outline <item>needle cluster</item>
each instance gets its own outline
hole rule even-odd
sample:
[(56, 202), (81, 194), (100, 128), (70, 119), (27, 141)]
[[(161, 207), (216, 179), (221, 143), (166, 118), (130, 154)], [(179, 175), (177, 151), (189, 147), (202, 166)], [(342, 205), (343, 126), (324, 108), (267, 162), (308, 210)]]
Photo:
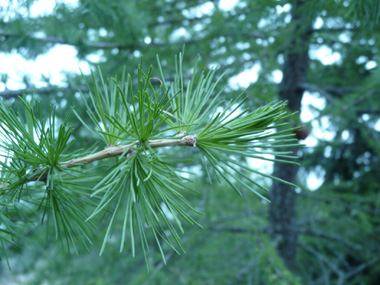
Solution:
[[(297, 142), (292, 131), (284, 121), (288, 116), (285, 102), (272, 103), (254, 110), (244, 106), (248, 98), (244, 93), (230, 101), (221, 100), (223, 89), (218, 87), (219, 80), (214, 80), (215, 70), (199, 74), (195, 65), (192, 78), (185, 84), (182, 69), (182, 53), (176, 60), (176, 74), (172, 83), (167, 83), (158, 60), (161, 77), (155, 85), (152, 80), (152, 67), (146, 74), (139, 65), (135, 81), (130, 74), (104, 80), (100, 72), (93, 74), (92, 90), (82, 96), (88, 113), (84, 115), (74, 112), (82, 124), (103, 143), (104, 149), (73, 150), (73, 128), (68, 124), (72, 109), (62, 121), (55, 117), (55, 108), (51, 107), (46, 118), (42, 118), (38, 102), (21, 98), (24, 114), (17, 113), (3, 102), (0, 103), (0, 148), (3, 158), (0, 162), (0, 221), (1, 225), (0, 238), (2, 245), (12, 242), (17, 233), (19, 211), (39, 213), (41, 223), (52, 224), (56, 237), (64, 241), (68, 248), (72, 246), (76, 251), (78, 240), (86, 246), (90, 244), (96, 227), (102, 220), (107, 219), (105, 234), (100, 254), (103, 253), (112, 234), (116, 232), (120, 234), (120, 253), (124, 249), (126, 242), (130, 242), (133, 256), (135, 252), (135, 239), (139, 238), (145, 257), (149, 249), (147, 234), (149, 230), (153, 235), (164, 259), (163, 243), (179, 253), (184, 251), (180, 243), (180, 237), (183, 232), (182, 222), (197, 224), (194, 218), (196, 211), (186, 199), (185, 192), (191, 190), (190, 183), (183, 178), (158, 148), (167, 147), (189, 147), (200, 154), (206, 173), (211, 173), (224, 180), (239, 193), (241, 186), (249, 189), (265, 200), (268, 190), (254, 179), (258, 174), (290, 184), (243, 163), (241, 158), (251, 158), (292, 163), (294, 158), (284, 148), (294, 146)], [(99, 176), (92, 176), (92, 171), (96, 172), (96, 161), (110, 160), (110, 167)]]

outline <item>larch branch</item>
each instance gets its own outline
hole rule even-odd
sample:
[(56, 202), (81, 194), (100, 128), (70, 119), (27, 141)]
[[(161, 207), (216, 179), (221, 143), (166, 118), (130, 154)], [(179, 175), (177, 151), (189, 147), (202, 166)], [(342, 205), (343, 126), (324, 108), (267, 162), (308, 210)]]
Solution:
[[(87, 164), (96, 161), (113, 157), (122, 156), (122, 155), (127, 156), (133, 155), (136, 151), (135, 145), (136, 147), (139, 142), (134, 142), (126, 145), (110, 146), (105, 149), (100, 151), (80, 158), (74, 159), (60, 163), (60, 167), (69, 168)], [(153, 149), (162, 147), (185, 146), (196, 147), (197, 139), (197, 135), (188, 135), (178, 139), (160, 139), (147, 141), (148, 146)], [(38, 179), (43, 180), (43, 176), (42, 178), (41, 175), (37, 175), (28, 178), (26, 182), (32, 181), (36, 181)], [(5, 188), (11, 185), (10, 183), (4, 183), (0, 185), (0, 189)], [(40, 171), (35, 172), (40, 174)]]

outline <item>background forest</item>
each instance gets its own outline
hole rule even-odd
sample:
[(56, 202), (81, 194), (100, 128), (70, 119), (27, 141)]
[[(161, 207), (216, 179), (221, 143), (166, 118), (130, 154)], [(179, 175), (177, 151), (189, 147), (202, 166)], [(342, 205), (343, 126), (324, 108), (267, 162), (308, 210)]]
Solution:
[[(104, 219), (89, 251), (80, 247), (78, 255), (65, 251), (60, 241), (46, 232), (46, 225), (39, 225), (39, 218), (25, 212), (17, 240), (1, 246), (0, 283), (7, 284), (380, 284), (380, 183), (378, 178), (380, 166), (380, 70), (378, 66), (380, 54), (380, 2), (373, 0), (334, 0), (307, 1), (257, 0), (253, 1), (101, 0), (56, 1), (53, 9), (47, 13), (31, 13), (43, 1), (22, 0), (17, 1), (0, 1), (0, 99), (19, 111), (22, 92), (40, 102), (42, 114), (51, 105), (57, 106), (56, 116), (64, 120), (70, 106), (75, 106), (75, 111), (85, 118), (85, 106), (79, 91), (86, 95), (93, 86), (89, 69), (97, 72), (98, 66), (105, 78), (121, 74), (124, 66), (130, 74), (135, 74), (143, 56), (142, 66), (147, 70), (153, 64), (153, 77), (161, 78), (156, 59), (158, 54), (167, 83), (172, 81), (176, 71), (175, 56), (185, 47), (183, 62), (184, 78), (191, 78), (194, 65), (199, 54), (198, 70), (216, 69), (215, 81), (223, 74), (218, 91), (226, 86), (220, 96), (227, 100), (237, 97), (249, 84), (247, 105), (254, 109), (274, 101), (287, 100), (289, 112), (299, 112), (288, 121), (294, 127), (303, 125), (295, 134), (304, 147), (295, 147), (291, 150), (299, 156), (301, 167), (276, 163), (262, 163), (242, 157), (241, 160), (278, 177), (297, 184), (298, 188), (260, 177), (255, 178), (257, 183), (270, 187), (270, 204), (243, 188), (241, 197), (226, 183), (216, 181), (211, 185), (201, 166), (189, 162), (191, 151), (166, 150), (180, 169), (191, 172), (188, 176), (198, 193), (191, 193), (186, 197), (197, 210), (204, 213), (194, 217), (203, 228), (183, 224), (185, 233), (180, 237), (186, 254), (178, 255), (170, 249), (165, 250), (166, 266), (155, 244), (154, 236), (146, 236), (151, 247), (146, 263), (140, 250), (132, 257), (130, 247), (119, 253), (119, 236), (115, 232), (101, 258), (99, 253), (109, 218)], [(75, 48), (79, 66), (69, 66), (59, 83), (47, 74), (20, 70), (17, 78), (8, 71), (13, 69), (6, 56), (18, 54), (28, 60), (34, 60), (61, 46)], [(72, 114), (68, 122), (75, 127), (75, 148), (87, 149), (97, 140)], [(6, 209), (2, 206), (0, 215), (4, 216)], [(0, 231), (5, 229), (4, 219)]]

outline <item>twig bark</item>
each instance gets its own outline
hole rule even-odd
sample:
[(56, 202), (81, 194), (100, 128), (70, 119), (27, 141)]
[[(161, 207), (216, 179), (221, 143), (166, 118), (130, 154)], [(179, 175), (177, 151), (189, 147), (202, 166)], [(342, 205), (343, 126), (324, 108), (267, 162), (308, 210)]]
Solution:
[[(70, 168), (81, 165), (84, 165), (96, 161), (108, 158), (125, 155), (126, 156), (133, 155), (136, 151), (135, 147), (139, 142), (134, 142), (126, 145), (110, 146), (103, 150), (83, 157), (63, 162), (60, 165), (61, 167)], [(188, 135), (178, 139), (161, 139), (146, 141), (150, 148), (154, 148), (180, 146), (185, 146), (196, 147), (197, 139), (197, 135)], [(42, 180), (40, 171), (36, 171), (37, 175), (27, 178), (29, 179), (25, 182), (34, 181), (38, 179)], [(0, 185), (0, 189), (10, 186), (10, 183), (4, 183)]]

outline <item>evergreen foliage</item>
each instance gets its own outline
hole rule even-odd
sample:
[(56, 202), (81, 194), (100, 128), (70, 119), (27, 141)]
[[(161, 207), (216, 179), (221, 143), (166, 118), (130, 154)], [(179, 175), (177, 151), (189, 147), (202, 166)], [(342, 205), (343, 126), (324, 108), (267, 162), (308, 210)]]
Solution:
[[(150, 248), (145, 231), (150, 228), (165, 262), (165, 255), (161, 244), (166, 243), (175, 252), (184, 251), (180, 243), (180, 236), (183, 232), (182, 221), (197, 224), (190, 212), (197, 212), (185, 199), (184, 191), (191, 190), (185, 181), (156, 148), (171, 146), (186, 146), (198, 148), (209, 163), (210, 170), (222, 178), (240, 194), (236, 181), (251, 190), (265, 200), (268, 190), (252, 179), (244, 170), (275, 179), (277, 178), (246, 166), (232, 156), (251, 157), (262, 159), (264, 154), (286, 158), (295, 158), (284, 152), (272, 152), (272, 148), (280, 144), (292, 146), (296, 141), (290, 128), (275, 133), (274, 128), (288, 125), (276, 123), (288, 117), (285, 111), (286, 103), (273, 103), (252, 112), (248, 109), (241, 110), (245, 100), (241, 100), (242, 94), (227, 104), (223, 112), (218, 112), (220, 91), (216, 96), (211, 96), (217, 85), (211, 81), (213, 72), (209, 72), (206, 77), (194, 75), (184, 90), (182, 64), (180, 60), (175, 78), (175, 90), (170, 93), (170, 85), (163, 83), (156, 89), (151, 82), (152, 68), (145, 74), (139, 65), (137, 73), (137, 87), (133, 86), (131, 75), (110, 79), (105, 83), (99, 72), (99, 82), (93, 74), (94, 91), (90, 91), (90, 104), (86, 104), (87, 114), (93, 125), (86, 124), (87, 119), (77, 115), (82, 124), (95, 133), (106, 145), (104, 151), (82, 150), (68, 152), (74, 141), (72, 137), (73, 128), (68, 125), (70, 110), (61, 124), (57, 124), (54, 107), (50, 108), (46, 119), (42, 118), (38, 102), (21, 98), (25, 114), (23, 118), (2, 101), (0, 111), (1, 151), (6, 154), (6, 161), (1, 162), (3, 176), (1, 180), (3, 215), (8, 224), (14, 218), (5, 214), (19, 203), (36, 204), (36, 210), (42, 209), (41, 222), (53, 223), (56, 237), (63, 240), (69, 250), (72, 245), (77, 253), (76, 240), (81, 241), (84, 245), (91, 244), (94, 231), (94, 218), (111, 213), (100, 254), (104, 252), (107, 243), (115, 229), (116, 218), (122, 216), (120, 250), (122, 252), (127, 241), (131, 243), (132, 255), (135, 256), (135, 240), (138, 235), (145, 257)], [(95, 161), (113, 157), (117, 158), (92, 189), (82, 185), (93, 181), (91, 166), (84, 171), (82, 166)], [(83, 203), (96, 205), (89, 217), (83, 209)], [(5, 233), (13, 238), (12, 225), (5, 227)], [(192, 85), (196, 86), (196, 92), (192, 92)], [(89, 196), (98, 202), (88, 201)], [(2, 245), (9, 238), (2, 238)], [(85, 103), (87, 98), (82, 94)]]
[[(35, 83), (40, 71), (20, 70), (19, 90), (13, 90), (15, 75), (9, 74), (5, 56), (1, 57), (0, 96), (9, 115), (14, 114), (29, 134), (24, 101), (30, 109), (32, 93), (36, 114), (38, 104), (41, 118), (31, 125), (36, 129), (42, 128), (41, 122), (45, 119), (43, 157), (49, 157), (49, 117), (55, 112), (56, 135), (60, 125), (67, 120), (62, 136), (70, 133), (70, 148), (60, 156), (58, 165), (47, 164), (38, 171), (65, 168), (57, 174), (63, 178), (52, 185), (64, 186), (71, 191), (55, 192), (74, 200), (89, 218), (109, 190), (99, 182), (114, 170), (122, 172), (122, 155), (143, 134), (139, 124), (126, 128), (131, 123), (124, 109), (120, 93), (139, 97), (137, 76), (128, 77), (145, 56), (141, 69), (150, 74), (149, 64), (156, 63), (156, 54), (160, 54), (160, 65), (153, 68), (149, 80), (143, 78), (149, 94), (158, 94), (158, 101), (165, 97), (166, 112), (156, 117), (153, 109), (144, 103), (144, 124), (155, 118), (149, 129), (155, 128), (157, 121), (166, 120), (147, 141), (166, 140), (181, 146), (160, 148), (144, 149), (134, 163), (144, 165), (147, 169), (126, 175), (138, 181), (152, 182), (153, 164), (160, 175), (164, 169), (175, 170), (174, 184), (181, 180), (181, 192), (195, 211), (182, 204), (188, 214), (204, 227), (196, 227), (179, 217), (184, 235), (170, 218), (187, 254), (181, 257), (158, 235), (167, 263), (164, 267), (160, 250), (150, 251), (145, 262), (139, 232), (135, 231), (135, 257), (131, 259), (132, 245), (128, 235), (122, 240), (126, 207), (119, 205), (102, 258), (98, 256), (118, 200), (118, 196), (99, 214), (83, 224), (95, 223), (97, 229), (88, 253), (84, 253), (80, 240), (76, 240), (79, 256), (64, 254), (54, 235), (46, 235), (46, 225), (36, 227), (49, 204), (41, 202), (46, 192), (45, 177), (28, 183), (28, 203), (18, 203), (19, 194), (27, 194), (24, 184), (16, 184), (32, 177), (35, 167), (23, 161), (9, 160), (2, 165), (1, 180), (14, 182), (7, 191), (7, 203), (0, 208), (1, 257), (10, 261), (12, 273), (3, 261), (1, 283), (34, 283), (167, 284), (282, 284), (378, 284), (380, 270), (379, 247), (379, 127), (379, 2), (370, 0), (305, 1), (301, 0), (237, 1), (236, 5), (227, 9), (222, 6), (232, 1), (114, 0), (56, 1), (54, 9), (43, 15), (35, 15), (35, 0), (23, 0), (0, 6), (0, 53), (7, 55), (17, 54), (32, 59), (63, 46), (74, 48), (79, 59), (88, 63), (94, 71), (99, 67), (106, 79), (118, 74), (117, 80), (104, 81), (98, 71), (93, 75), (65, 72), (62, 84), (56, 84), (47, 74), (41, 75), (41, 83)], [(281, 147), (280, 139), (291, 145), (280, 126), (274, 134), (272, 128), (267, 130), (276, 141), (268, 139), (270, 148), (278, 154), (275, 158), (266, 155), (266, 141), (253, 141), (249, 146), (260, 145), (260, 155), (247, 148), (243, 137), (221, 138), (231, 131), (225, 126), (213, 125), (200, 135), (212, 118), (239, 133), (248, 131), (250, 121), (241, 120), (246, 117), (259, 115), (260, 106), (279, 107), (274, 103), (288, 94), (285, 90), (299, 92), (280, 112), (300, 109), (300, 116), (288, 117), (290, 130), (303, 124), (310, 133), (303, 148), (297, 152), (301, 164), (295, 184), (299, 185), (294, 204), (280, 209), (253, 194), (251, 189), (266, 197), (264, 188), (271, 189), (278, 184), (252, 172), (251, 165), (268, 175), (272, 165), (262, 167), (255, 158), (292, 161)], [(296, 253), (286, 259), (276, 250), (282, 238), (273, 236), (269, 210), (281, 216), (288, 216), (295, 221), (292, 231)], [(246, 89), (239, 75), (242, 71), (253, 82), (246, 94), (236, 99)], [(181, 139), (197, 134), (197, 147), (186, 147)], [(157, 248), (155, 235), (149, 229), (145, 235), (148, 246)], [(37, 154), (17, 149), (20, 155), (35, 161)], [(288, 171), (293, 165), (274, 161), (281, 171)], [(54, 216), (50, 210), (48, 231), (54, 233)], [(186, 44), (186, 57), (172, 57)], [(228, 181), (243, 194), (243, 200), (236, 196)], [(281, 191), (278, 201), (287, 203), (286, 191)], [(301, 69), (293, 64), (296, 57), (304, 63)], [(227, 116), (243, 101), (238, 114)], [(140, 114), (136, 98), (136, 110), (130, 109), (131, 115)], [(111, 150), (112, 158), (97, 160)], [(64, 228), (58, 227), (58, 234), (65, 240)], [(182, 251), (174, 239), (169, 239), (177, 251)], [(76, 114), (66, 116), (72, 104)], [(97, 185), (100, 194), (89, 197)], [(309, 183), (314, 175), (321, 184)], [(293, 271), (288, 270), (289, 260), (294, 262)], [(299, 83), (288, 85), (285, 77)], [(79, 161), (81, 165), (68, 164), (69, 160)], [(23, 91), (26, 95), (23, 100), (16, 99)], [(132, 91), (122, 88), (132, 83)], [(214, 132), (215, 138), (208, 137), (209, 132)], [(148, 275), (145, 263), (152, 269)], [(194, 94), (186, 102), (187, 93)], [(251, 157), (240, 155), (243, 150)], [(239, 141), (241, 148), (231, 141)], [(165, 214), (171, 210), (165, 205)], [(202, 74), (199, 70), (211, 70)]]

